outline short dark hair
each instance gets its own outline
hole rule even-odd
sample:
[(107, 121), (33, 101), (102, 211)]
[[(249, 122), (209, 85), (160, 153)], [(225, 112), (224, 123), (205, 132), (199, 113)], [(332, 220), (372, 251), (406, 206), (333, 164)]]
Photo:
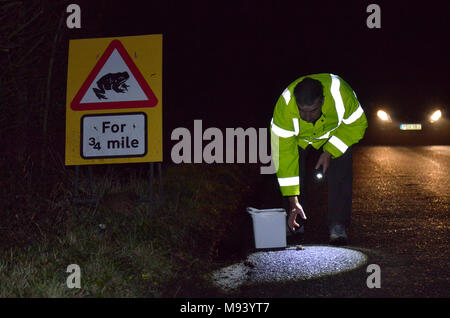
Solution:
[(323, 87), (320, 81), (310, 78), (306, 77), (294, 87), (294, 95), (296, 99), (297, 105), (307, 106), (311, 106), (317, 98), (323, 98)]

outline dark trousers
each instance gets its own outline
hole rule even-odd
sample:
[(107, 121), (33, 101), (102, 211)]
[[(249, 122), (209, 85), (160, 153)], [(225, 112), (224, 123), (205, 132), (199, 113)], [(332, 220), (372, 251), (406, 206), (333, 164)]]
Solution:
[[(345, 225), (346, 227), (350, 226), (350, 220), (352, 204), (352, 182), (353, 178), (352, 159), (352, 147), (349, 147), (343, 155), (335, 159), (331, 159), (331, 163), (326, 172), (326, 179), (328, 187), (328, 225), (329, 227), (336, 223)], [(310, 146), (304, 150), (299, 148), (300, 185), (300, 203), (304, 208), (306, 204), (306, 193), (305, 189), (306, 185), (306, 175), (307, 163), (306, 158), (310, 156), (310, 152), (315, 151), (316, 153), (312, 167), (313, 170), (320, 155), (323, 151), (322, 149), (316, 150)], [(304, 212), (308, 215), (308, 211)]]

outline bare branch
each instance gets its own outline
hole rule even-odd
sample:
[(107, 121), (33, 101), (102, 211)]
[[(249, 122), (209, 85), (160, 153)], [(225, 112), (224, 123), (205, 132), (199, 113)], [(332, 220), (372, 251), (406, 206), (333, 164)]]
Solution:
[(24, 55), (16, 65), (19, 66), (21, 65), (23, 61), (27, 59), (29, 55), (33, 53), (36, 48), (42, 43), (45, 38), (45, 36), (42, 36), (30, 50)]
[[(62, 27), (65, 14), (65, 10), (62, 10), (59, 23), (55, 34), (50, 60), (48, 73), (47, 82), (45, 102), (43, 120), (43, 131), (44, 145), (43, 149), (47, 149), (47, 136), (48, 114), (51, 97), (51, 83), (54, 60), (58, 38), (60, 31)], [(44, 151), (42, 151), (41, 156), (41, 168), (43, 172), (45, 167), (45, 162)]]
[(22, 25), (14, 32), (8, 37), (8, 41), (10, 40), (24, 29), (33, 23), (43, 12), (43, 10), (41, 10), (32, 18), (26, 23)]

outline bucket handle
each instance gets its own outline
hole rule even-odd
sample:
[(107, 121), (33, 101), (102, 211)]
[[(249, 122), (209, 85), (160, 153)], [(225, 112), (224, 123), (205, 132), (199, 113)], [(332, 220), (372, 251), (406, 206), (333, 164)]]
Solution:
[(253, 212), (258, 210), (252, 207), (247, 207), (247, 211), (248, 213), (252, 213)]
[[(262, 210), (261, 210), (251, 207), (247, 207), (247, 212), (250, 214), (257, 214), (259, 210), (260, 211), (264, 211)], [(286, 215), (287, 215), (284, 209), (273, 209), (273, 210), (281, 210), (276, 212), (282, 212)], [(267, 210), (272, 210), (271, 208)], [(274, 211), (270, 211), (272, 212)]]

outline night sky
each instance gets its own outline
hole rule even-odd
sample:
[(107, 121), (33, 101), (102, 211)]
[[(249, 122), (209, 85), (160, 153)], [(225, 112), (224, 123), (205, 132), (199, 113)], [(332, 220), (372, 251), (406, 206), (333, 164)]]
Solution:
[[(382, 105), (404, 112), (436, 106), (448, 106), (450, 99), (449, 52), (449, 22), (450, 2), (425, 1), (254, 1), (103, 1), (79, 1), (82, 12), (82, 30), (67, 30), (69, 39), (163, 33), (163, 85), (165, 138), (170, 138), (171, 129), (182, 126), (192, 128), (194, 119), (202, 119), (204, 127), (268, 127), (277, 98), (288, 84), (300, 76), (316, 73), (329, 72), (339, 75), (349, 83), (356, 92), (363, 107), (368, 111)], [(368, 29), (366, 8), (371, 3), (377, 3), (381, 8), (381, 29)]]

